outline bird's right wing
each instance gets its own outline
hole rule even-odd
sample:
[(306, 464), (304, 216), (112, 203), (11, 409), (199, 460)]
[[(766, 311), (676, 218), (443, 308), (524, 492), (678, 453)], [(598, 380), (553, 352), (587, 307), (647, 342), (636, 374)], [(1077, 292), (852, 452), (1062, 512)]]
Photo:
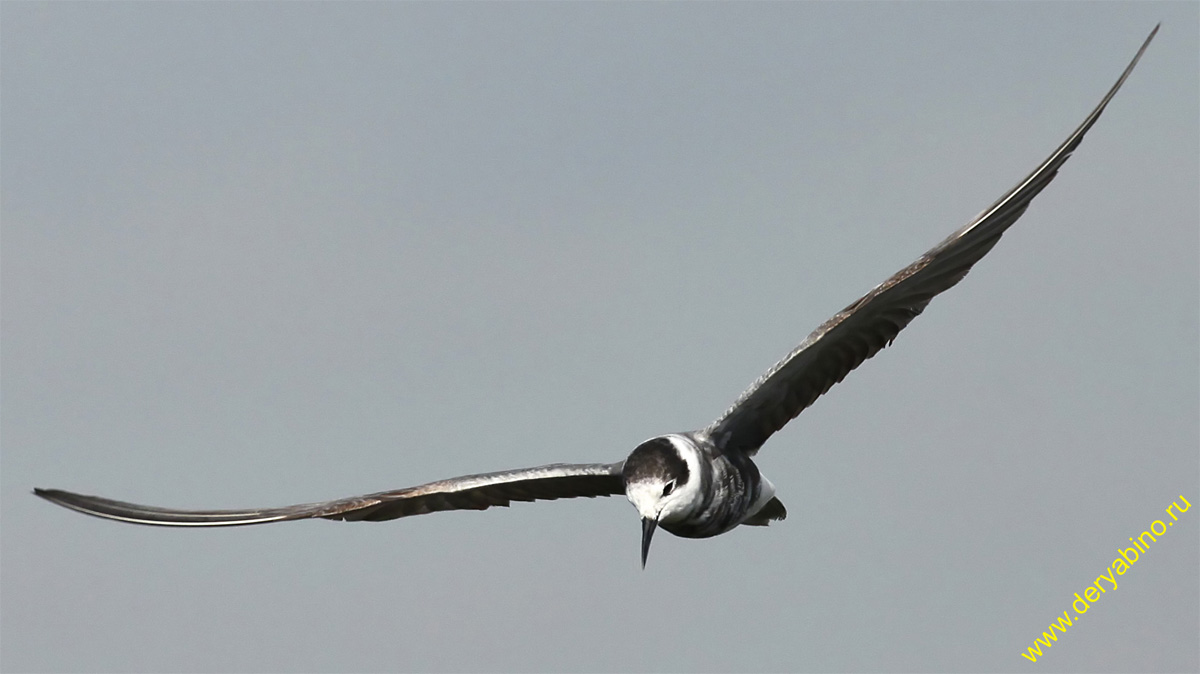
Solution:
[(353, 521), (381, 521), (447, 510), (483, 510), (493, 506), (508, 506), (511, 501), (551, 500), (565, 498), (606, 496), (625, 493), (622, 471), (623, 461), (613, 464), (553, 464), (532, 468), (463, 476), (403, 489), (323, 502), (264, 509), (236, 510), (180, 510), (141, 505), (53, 489), (34, 489), (35, 494), (61, 506), (94, 516), (144, 525), (207, 527), (244, 525), (313, 518)]
[(738, 398), (734, 405), (705, 430), (720, 449), (753, 453), (773, 434), (864, 361), (891, 343), (904, 327), (924, 310), (933, 297), (957, 284), (998, 241), (1003, 233), (1025, 212), (1033, 198), (1051, 182), (1132, 71), (1158, 30), (1157, 25), (1114, 85), (1082, 123), (1038, 168), (980, 215), (912, 263), (822, 324)]

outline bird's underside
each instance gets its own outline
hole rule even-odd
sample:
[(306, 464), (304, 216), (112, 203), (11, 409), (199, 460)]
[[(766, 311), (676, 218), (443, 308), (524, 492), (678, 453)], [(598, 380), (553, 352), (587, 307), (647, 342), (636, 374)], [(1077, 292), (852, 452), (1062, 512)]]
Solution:
[[(1026, 210), (1034, 197), (1051, 182), (1132, 71), (1158, 30), (1157, 25), (1115, 84), (1085, 120), (1043, 163), (989, 208), (912, 263), (830, 318), (746, 390), (722, 416), (694, 436), (705, 438), (716, 453), (755, 454), (767, 439), (865, 360), (890, 344), (904, 327), (924, 310), (932, 298), (958, 283)], [(378, 521), (447, 510), (480, 510), (517, 501), (604, 496), (627, 493), (621, 462), (609, 464), (554, 464), (541, 467), (459, 477), (410, 488), (318, 503), (254, 510), (179, 510), (146, 506), (51, 489), (34, 489), (37, 495), (59, 505), (91, 515), (132, 523), (173, 526), (233, 526), (311, 518)]]

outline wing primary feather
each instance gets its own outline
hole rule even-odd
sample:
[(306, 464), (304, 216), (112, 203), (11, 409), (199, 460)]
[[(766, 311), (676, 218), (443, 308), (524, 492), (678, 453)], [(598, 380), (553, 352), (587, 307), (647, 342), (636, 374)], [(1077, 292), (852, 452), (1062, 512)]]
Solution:
[(957, 284), (969, 271), (973, 265), (995, 246), (1004, 232), (1026, 211), (1032, 199), (1050, 183), (1136, 66), (1160, 27), (1156, 25), (1120, 76), (1092, 112), (1059, 147), (1030, 174), (988, 208), (929, 251), (818, 327), (796, 348), (751, 385), (723, 415), (704, 429), (722, 451), (756, 452), (767, 439), (868, 358), (892, 343), (898, 333), (923, 311), (932, 298)]
[(448, 510), (483, 510), (493, 506), (507, 506), (510, 502), (605, 496), (625, 493), (621, 472), (622, 462), (612, 464), (553, 464), (533, 468), (463, 476), (409, 488), (330, 501), (254, 510), (192, 510), (161, 508), (53, 489), (34, 489), (35, 494), (57, 505), (90, 515), (135, 524), (187, 527), (239, 526), (291, 520), (318, 518), (349, 521), (381, 521)]

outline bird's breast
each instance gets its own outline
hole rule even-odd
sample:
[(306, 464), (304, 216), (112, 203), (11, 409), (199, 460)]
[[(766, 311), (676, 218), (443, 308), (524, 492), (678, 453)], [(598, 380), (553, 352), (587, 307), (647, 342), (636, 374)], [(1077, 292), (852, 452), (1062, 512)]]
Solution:
[(703, 538), (715, 536), (730, 530), (740, 524), (746, 517), (759, 495), (761, 479), (757, 468), (747, 456), (738, 454), (716, 456), (704, 464), (701, 474), (701, 497), (693, 511), (686, 517), (673, 522), (661, 522), (660, 527), (675, 535), (690, 538)]

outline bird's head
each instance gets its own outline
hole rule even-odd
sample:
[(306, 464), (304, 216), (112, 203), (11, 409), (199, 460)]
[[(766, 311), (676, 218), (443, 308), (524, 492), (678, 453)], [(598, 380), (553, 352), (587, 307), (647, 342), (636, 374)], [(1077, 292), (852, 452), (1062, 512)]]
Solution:
[(627, 497), (641, 515), (643, 526), (642, 551), (642, 564), (644, 568), (652, 536), (659, 522), (669, 523), (685, 519), (700, 500), (698, 472), (698, 450), (684, 438), (679, 436), (663, 436), (648, 440), (637, 447), (624, 462), (623, 473)]

